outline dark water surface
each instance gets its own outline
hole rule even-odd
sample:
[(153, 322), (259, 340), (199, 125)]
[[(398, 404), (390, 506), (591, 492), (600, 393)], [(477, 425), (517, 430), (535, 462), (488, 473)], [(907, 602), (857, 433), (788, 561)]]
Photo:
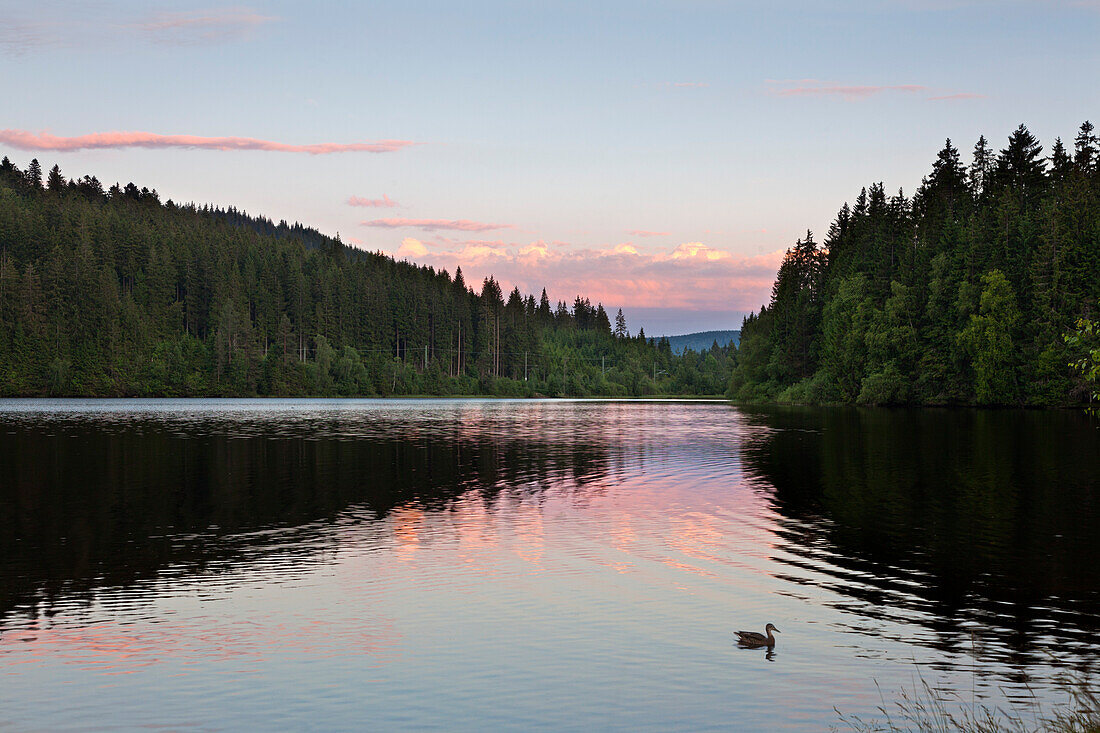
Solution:
[[(118, 728), (275, 729), (824, 729), (839, 722), (834, 710), (871, 717), (884, 696), (922, 679), (1000, 705), (1035, 697), (1048, 706), (1066, 699), (1052, 680), (1062, 672), (1090, 673), (1097, 667), (1100, 618), (1100, 429), (1072, 412), (813, 409), (742, 409), (703, 402), (299, 401), (0, 401), (0, 728), (53, 730)], [(735, 647), (733, 630), (760, 629), (770, 620), (781, 630), (774, 653)]]

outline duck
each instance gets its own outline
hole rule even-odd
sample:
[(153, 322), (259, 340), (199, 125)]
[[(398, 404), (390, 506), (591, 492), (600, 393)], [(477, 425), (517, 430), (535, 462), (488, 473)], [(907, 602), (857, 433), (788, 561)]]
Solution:
[(772, 632), (779, 633), (779, 631), (772, 623), (768, 623), (765, 628), (766, 635), (757, 632), (741, 631), (737, 631), (738, 638), (738, 642), (748, 646), (766, 646), (770, 648), (775, 646), (776, 640)]

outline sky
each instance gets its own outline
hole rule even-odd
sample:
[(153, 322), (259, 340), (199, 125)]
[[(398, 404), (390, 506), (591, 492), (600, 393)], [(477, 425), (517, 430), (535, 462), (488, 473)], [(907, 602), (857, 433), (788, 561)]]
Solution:
[(541, 2), (248, 2), (242, 3), (0, 1), (0, 151), (23, 168), (32, 157), (72, 175), (157, 188), (163, 199), (235, 206), (249, 213), (304, 223), (358, 247), (462, 273), (474, 285), (492, 273), (504, 286), (571, 302), (579, 294), (625, 313), (630, 330), (655, 335), (739, 327), (743, 315), (766, 302), (782, 252), (811, 229), (820, 241), (840, 206), (873, 181), (911, 194), (948, 137), (968, 155), (980, 133), (1000, 149), (1011, 131), (1024, 122), (1045, 144), (1072, 139), (1081, 121), (1100, 118), (1100, 0), (933, 0), (721, 2), (717, 0)]

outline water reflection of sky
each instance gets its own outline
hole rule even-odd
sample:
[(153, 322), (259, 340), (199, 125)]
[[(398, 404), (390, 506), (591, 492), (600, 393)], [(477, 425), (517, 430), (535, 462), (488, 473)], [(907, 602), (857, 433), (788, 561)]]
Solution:
[[(747, 412), (716, 404), (419, 401), (179, 402), (6, 403), (0, 405), (1, 499), (17, 508), (7, 521), (0, 572), (0, 720), (16, 727), (119, 726), (457, 728), (821, 728), (837, 721), (832, 707), (867, 716), (880, 702), (878, 691), (912, 685), (918, 675), (1001, 702), (1003, 696), (1054, 696), (1049, 682), (1058, 664), (1092, 665), (1093, 653), (1081, 639), (1095, 628), (1093, 576), (1068, 569), (1066, 586), (1082, 588), (1074, 599), (1021, 597), (1032, 581), (1001, 577), (998, 537), (975, 546), (986, 575), (956, 577), (925, 557), (954, 547), (864, 528), (865, 509), (834, 486), (906, 473), (877, 454), (866, 471), (866, 424)], [(731, 632), (772, 621), (782, 630), (774, 654), (734, 647)], [(901, 515), (929, 488), (917, 483), (861, 489)], [(820, 440), (841, 430), (853, 455), (821, 458)], [(939, 584), (965, 581), (964, 605), (945, 606)], [(1019, 503), (991, 506), (987, 514), (1019, 525)], [(1090, 465), (1059, 479), (1088, 483)], [(1021, 483), (1015, 495), (1032, 498), (1038, 489)], [(906, 426), (910, 436), (945, 426)], [(99, 515), (82, 500), (112, 507)], [(874, 440), (890, 431), (874, 423)]]

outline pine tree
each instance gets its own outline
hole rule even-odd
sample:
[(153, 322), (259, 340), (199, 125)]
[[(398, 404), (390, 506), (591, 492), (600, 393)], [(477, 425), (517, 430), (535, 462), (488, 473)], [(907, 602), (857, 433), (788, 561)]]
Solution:
[(1100, 141), (1095, 133), (1095, 129), (1091, 122), (1086, 120), (1080, 127), (1075, 140), (1075, 148), (1074, 163), (1078, 170), (1089, 176), (1095, 169), (1100, 153), (1099, 145)]
[(593, 328), (601, 334), (611, 334), (611, 325), (607, 314), (601, 303), (598, 303), (593, 319)]
[(1026, 205), (1036, 203), (1045, 186), (1045, 173), (1046, 161), (1041, 157), (1043, 147), (1022, 123), (1010, 136), (1007, 147), (1000, 152), (995, 165), (992, 176), (995, 185), (1001, 190), (1009, 190)]
[(614, 335), (620, 339), (624, 339), (628, 337), (628, 334), (625, 317), (621, 308), (619, 308), (615, 319)]
[(1052, 182), (1056, 184), (1060, 184), (1064, 182), (1069, 174), (1073, 164), (1060, 138), (1056, 138), (1052, 147), (1050, 159), (1051, 167), (1050, 173)]
[(941, 205), (949, 209), (952, 208), (968, 194), (967, 172), (961, 163), (958, 149), (954, 147), (948, 137), (944, 146), (938, 153), (930, 176), (924, 179), (915, 198), (933, 198)]
[(538, 316), (541, 323), (545, 325), (550, 323), (552, 316), (551, 305), (545, 288), (543, 288), (538, 308)]
[(969, 185), (974, 197), (980, 197), (985, 193), (993, 166), (993, 153), (986, 139), (982, 134), (974, 147), (972, 163), (969, 170)]
[(25, 179), (33, 188), (42, 188), (42, 169), (37, 159), (35, 157), (30, 163), (25, 174)]
[(59, 166), (55, 164), (51, 169), (48, 175), (47, 187), (51, 192), (59, 193), (65, 188), (66, 182), (61, 173)]

